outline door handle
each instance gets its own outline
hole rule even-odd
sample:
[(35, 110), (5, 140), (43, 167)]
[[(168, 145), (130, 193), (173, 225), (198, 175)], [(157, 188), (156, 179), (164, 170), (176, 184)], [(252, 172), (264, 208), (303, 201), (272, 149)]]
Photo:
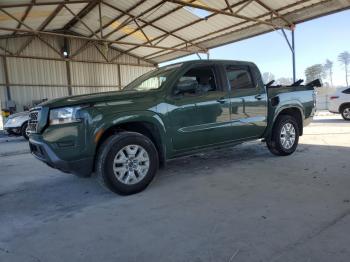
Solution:
[(261, 100), (262, 99), (262, 95), (260, 94), (259, 94), (254, 97), (254, 98), (258, 100)]
[(221, 104), (225, 103), (225, 99), (226, 98), (222, 97), (218, 99), (217, 102), (221, 103)]

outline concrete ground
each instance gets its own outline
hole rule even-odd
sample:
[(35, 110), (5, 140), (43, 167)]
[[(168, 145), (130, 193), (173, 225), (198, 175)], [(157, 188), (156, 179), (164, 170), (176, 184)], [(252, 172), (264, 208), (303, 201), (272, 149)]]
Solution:
[[(174, 160), (157, 177), (147, 190), (137, 195), (123, 197), (110, 193), (98, 185), (94, 179), (83, 179), (54, 170), (37, 161), (28, 153), (4, 155), (0, 157), (0, 261), (186, 261), (268, 261), (295, 262), (350, 261), (350, 221), (350, 124), (335, 116), (320, 116), (306, 129), (296, 153), (288, 157), (276, 157), (270, 154), (262, 142), (253, 142), (234, 147)], [(6, 144), (0, 142), (1, 149)], [(26, 142), (21, 142), (24, 149)]]

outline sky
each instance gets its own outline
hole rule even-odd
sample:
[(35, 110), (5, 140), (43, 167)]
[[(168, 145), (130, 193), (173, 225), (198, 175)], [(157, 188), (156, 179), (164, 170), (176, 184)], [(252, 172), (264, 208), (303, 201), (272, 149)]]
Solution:
[[(326, 59), (333, 61), (333, 82), (335, 86), (345, 86), (345, 73), (343, 68), (337, 59), (338, 54), (344, 51), (350, 52), (350, 10), (349, 10), (326, 16), (296, 25), (295, 34), (296, 70), (297, 79), (305, 79), (304, 70), (309, 66), (320, 63), (324, 64)], [(216, 48), (210, 50), (210, 59), (225, 59), (251, 61), (257, 64), (262, 72), (270, 72), (274, 75), (276, 79), (282, 77), (292, 77), (292, 57), (291, 52), (280, 30), (269, 33), (231, 44)], [(195, 59), (199, 59), (197, 55), (191, 55), (186, 57), (170, 61), (160, 65), (164, 65)], [(203, 59), (206, 59), (206, 55), (202, 54)], [(290, 36), (290, 32), (286, 31), (287, 35)]]

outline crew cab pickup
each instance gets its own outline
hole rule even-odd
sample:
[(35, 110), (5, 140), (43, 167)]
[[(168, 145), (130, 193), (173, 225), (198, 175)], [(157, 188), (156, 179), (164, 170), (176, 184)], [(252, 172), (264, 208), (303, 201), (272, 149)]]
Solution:
[(260, 139), (266, 141), (268, 149), (275, 155), (285, 156), (293, 153), (297, 148), (299, 136), (303, 135), (303, 127), (311, 121), (315, 110), (315, 101), (314, 84), (283, 86), (274, 86), (264, 85), (259, 70), (254, 63), (246, 62), (215, 60), (200, 60), (181, 63), (159, 68), (139, 77), (120, 91), (67, 97), (49, 101), (31, 109), (28, 127), (30, 133), (30, 147), (33, 155), (50, 166), (65, 172), (86, 176), (94, 173), (105, 186), (116, 193), (127, 195), (139, 192), (146, 188), (152, 180), (160, 166), (164, 166), (167, 160), (177, 157), (195, 153), (204, 149), (235, 145), (246, 141)]

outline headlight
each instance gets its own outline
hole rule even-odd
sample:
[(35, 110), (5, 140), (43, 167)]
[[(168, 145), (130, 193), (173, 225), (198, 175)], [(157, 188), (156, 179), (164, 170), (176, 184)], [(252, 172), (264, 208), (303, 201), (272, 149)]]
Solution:
[(67, 107), (54, 109), (50, 110), (50, 125), (64, 124), (69, 123), (80, 122), (81, 120), (77, 115), (78, 111), (82, 108), (79, 106), (75, 107)]
[(6, 124), (8, 124), (9, 126), (9, 124), (13, 125), (16, 124), (17, 120), (16, 118), (8, 118), (6, 122)]

